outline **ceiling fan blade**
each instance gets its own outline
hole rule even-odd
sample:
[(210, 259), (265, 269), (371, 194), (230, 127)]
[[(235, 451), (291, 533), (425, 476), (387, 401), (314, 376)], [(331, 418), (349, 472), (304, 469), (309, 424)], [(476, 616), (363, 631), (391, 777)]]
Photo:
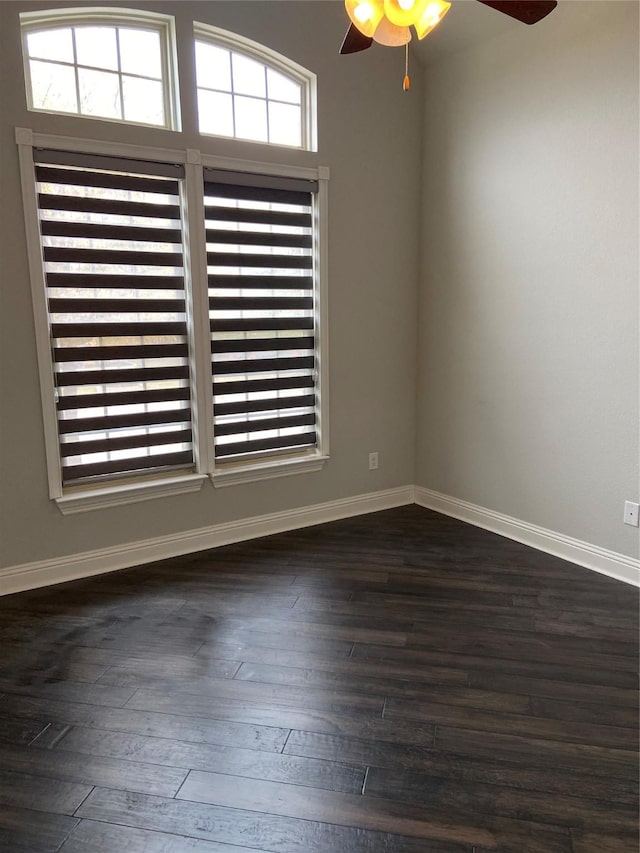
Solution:
[(479, 0), (479, 2), (520, 21), (526, 24), (534, 24), (538, 22), (548, 15), (557, 5), (557, 0)]
[(369, 48), (373, 42), (372, 38), (364, 35), (351, 23), (340, 49), (340, 54), (346, 54), (358, 52)]

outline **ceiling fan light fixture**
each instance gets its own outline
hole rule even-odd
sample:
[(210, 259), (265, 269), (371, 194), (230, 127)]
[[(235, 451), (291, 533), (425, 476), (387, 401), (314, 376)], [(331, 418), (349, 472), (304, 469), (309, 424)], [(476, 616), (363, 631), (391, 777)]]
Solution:
[(430, 33), (440, 22), (444, 17), (451, 7), (451, 3), (444, 0), (428, 0), (421, 16), (414, 24), (417, 35), (420, 40)]
[(391, 23), (386, 17), (383, 17), (378, 26), (373, 37), (376, 42), (386, 46), (402, 46), (408, 43), (412, 37), (411, 32), (408, 26), (401, 27)]
[(345, 7), (348, 15), (351, 21), (358, 30), (364, 35), (368, 37), (373, 37), (375, 32), (384, 16), (384, 4), (383, 0), (345, 0)]
[(384, 14), (391, 23), (397, 26), (406, 27), (411, 25), (420, 19), (429, 0), (384, 0)]

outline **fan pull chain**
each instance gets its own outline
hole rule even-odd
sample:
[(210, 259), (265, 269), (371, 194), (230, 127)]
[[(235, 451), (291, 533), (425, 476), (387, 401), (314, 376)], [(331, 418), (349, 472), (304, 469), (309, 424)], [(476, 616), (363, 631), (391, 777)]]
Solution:
[(403, 81), (403, 91), (408, 92), (410, 88), (409, 63), (409, 46), (406, 42), (405, 49), (405, 75)]

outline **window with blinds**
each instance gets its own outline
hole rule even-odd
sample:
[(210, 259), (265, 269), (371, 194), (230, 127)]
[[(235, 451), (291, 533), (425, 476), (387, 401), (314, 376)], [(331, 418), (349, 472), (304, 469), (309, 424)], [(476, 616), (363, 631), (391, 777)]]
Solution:
[(192, 418), (183, 257), (183, 231), (180, 198), (184, 167), (116, 158), (34, 149), (39, 218), (49, 316), (52, 359), (55, 383), (62, 484), (66, 485), (145, 472), (193, 468)]
[(317, 445), (316, 316), (314, 281), (314, 198), (318, 188), (315, 181), (259, 175), (205, 168), (204, 197), (212, 367), (215, 450), (216, 462), (236, 461), (314, 449)]

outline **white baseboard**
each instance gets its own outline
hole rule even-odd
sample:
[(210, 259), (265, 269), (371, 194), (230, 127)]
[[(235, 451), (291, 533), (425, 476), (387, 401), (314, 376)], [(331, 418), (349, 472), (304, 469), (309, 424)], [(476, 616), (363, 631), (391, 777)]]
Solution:
[(0, 596), (40, 587), (65, 582), (237, 542), (413, 503), (414, 499), (414, 486), (405, 486), (265, 515), (112, 547), (0, 569)]
[(224, 545), (413, 503), (482, 528), (633, 585), (640, 586), (640, 561), (437, 492), (420, 487), (405, 486), (212, 526), (117, 546), (0, 569), (0, 596), (40, 587), (65, 582)]
[(636, 586), (640, 586), (640, 560), (596, 546), (465, 501), (417, 486), (415, 490), (415, 503), (421, 506), (458, 519), (603, 574)]

